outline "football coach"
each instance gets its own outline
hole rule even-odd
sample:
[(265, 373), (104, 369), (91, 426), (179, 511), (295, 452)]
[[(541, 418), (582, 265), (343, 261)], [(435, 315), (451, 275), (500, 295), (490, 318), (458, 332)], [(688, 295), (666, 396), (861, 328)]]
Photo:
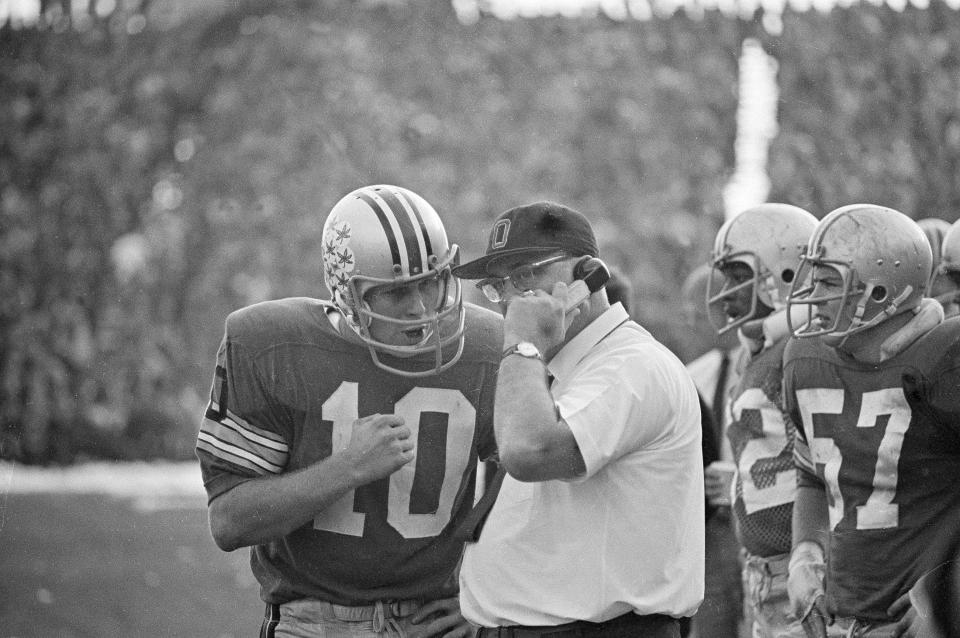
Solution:
[(454, 268), (455, 276), (474, 280), (489, 300), (497, 304), (504, 317), (504, 342), (495, 394), (494, 425), (501, 466), (493, 485), (501, 481), (498, 497), (465, 552), (460, 577), (462, 614), (478, 628), (479, 637), (588, 636), (678, 638), (680, 618), (692, 616), (702, 600), (704, 572), (704, 507), (700, 415), (696, 387), (679, 359), (628, 316), (621, 304), (610, 305), (603, 286), (606, 272), (590, 222), (582, 214), (560, 204), (539, 202), (507, 210), (494, 222), (485, 256)]

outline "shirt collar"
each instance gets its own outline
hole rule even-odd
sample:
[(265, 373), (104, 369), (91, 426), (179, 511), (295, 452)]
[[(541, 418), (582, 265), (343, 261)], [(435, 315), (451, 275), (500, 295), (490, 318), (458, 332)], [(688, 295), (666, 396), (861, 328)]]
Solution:
[(620, 325), (630, 318), (621, 303), (617, 302), (589, 324), (571, 340), (565, 344), (547, 364), (548, 370), (553, 377), (559, 381), (569, 375), (575, 367), (591, 350), (598, 343)]

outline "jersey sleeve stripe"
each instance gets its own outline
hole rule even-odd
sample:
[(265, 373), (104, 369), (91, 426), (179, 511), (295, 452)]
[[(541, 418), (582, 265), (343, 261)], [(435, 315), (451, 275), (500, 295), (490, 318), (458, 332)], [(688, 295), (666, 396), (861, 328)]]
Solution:
[(206, 419), (216, 422), (227, 422), (242, 429), (242, 434), (253, 440), (261, 442), (262, 445), (286, 452), (288, 447), (284, 439), (279, 435), (275, 433), (252, 425), (248, 422), (231, 411), (228, 410), (225, 417), (220, 418), (220, 405), (215, 401), (211, 401), (206, 412)]
[(244, 430), (228, 420), (220, 421), (212, 421), (206, 418), (201, 426), (201, 431), (213, 438), (241, 449), (246, 450), (268, 463), (283, 467), (289, 458), (289, 447), (285, 444), (278, 444), (261, 438)]
[(236, 430), (239, 434), (252, 441), (266, 447), (285, 453), (289, 452), (289, 447), (283, 438), (279, 435), (275, 433), (252, 425), (248, 422), (231, 411), (228, 410), (225, 418), (220, 421), (226, 426)]
[(283, 471), (283, 466), (269, 461), (249, 451), (233, 445), (214, 436), (202, 430), (198, 436), (197, 447), (220, 459), (248, 468), (259, 474), (275, 474)]

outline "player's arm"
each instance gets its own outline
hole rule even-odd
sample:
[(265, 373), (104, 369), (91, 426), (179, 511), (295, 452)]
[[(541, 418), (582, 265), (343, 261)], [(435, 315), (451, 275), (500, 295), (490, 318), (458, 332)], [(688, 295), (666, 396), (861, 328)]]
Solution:
[(827, 545), (828, 530), (829, 524), (826, 492), (820, 487), (809, 485), (798, 485), (793, 511), (792, 527), (793, 539), (793, 548), (802, 542), (812, 542), (824, 549)]
[(320, 512), (353, 489), (389, 475), (413, 459), (414, 455), (410, 431), (398, 416), (377, 414), (359, 419), (354, 424), (350, 442), (347, 448), (305, 468), (296, 471), (254, 478), (240, 483), (212, 500), (208, 506), (212, 534), (217, 546), (226, 551), (266, 542), (283, 536), (307, 523)]

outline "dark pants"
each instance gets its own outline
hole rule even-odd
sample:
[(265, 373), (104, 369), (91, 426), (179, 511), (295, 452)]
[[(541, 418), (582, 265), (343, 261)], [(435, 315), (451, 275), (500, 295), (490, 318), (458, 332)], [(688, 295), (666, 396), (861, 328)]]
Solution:
[(676, 619), (663, 615), (649, 615), (641, 616), (631, 612), (601, 623), (593, 623), (585, 621), (578, 621), (556, 626), (547, 626), (533, 627), (515, 626), (492, 628), (481, 628), (477, 638), (634, 638), (679, 638), (679, 624)]
[(705, 598), (692, 622), (698, 638), (735, 638), (739, 635), (738, 629), (743, 613), (743, 591), (739, 558), (740, 548), (734, 532), (729, 508), (723, 508), (707, 521), (706, 536)]

